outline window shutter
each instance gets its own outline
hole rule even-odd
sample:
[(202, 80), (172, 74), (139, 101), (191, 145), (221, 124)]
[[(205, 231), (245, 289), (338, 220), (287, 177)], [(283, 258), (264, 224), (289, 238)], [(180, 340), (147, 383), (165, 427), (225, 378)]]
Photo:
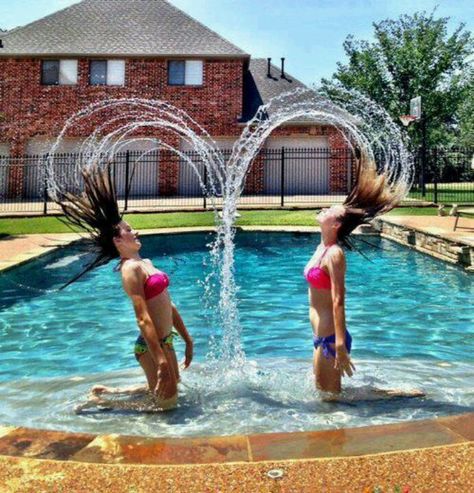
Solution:
[(107, 85), (125, 86), (125, 60), (108, 60), (107, 73)]
[(60, 60), (59, 75), (59, 84), (64, 85), (73, 85), (77, 84), (78, 60)]
[(187, 60), (185, 67), (185, 85), (203, 85), (203, 62), (199, 60), (197, 61), (191, 60)]

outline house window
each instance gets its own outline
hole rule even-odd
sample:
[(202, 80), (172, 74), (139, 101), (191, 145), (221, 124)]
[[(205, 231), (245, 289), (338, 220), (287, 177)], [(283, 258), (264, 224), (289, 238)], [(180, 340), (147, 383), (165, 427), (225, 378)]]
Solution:
[(100, 85), (123, 86), (125, 85), (125, 60), (92, 60), (90, 63), (90, 85)]
[(194, 85), (199, 86), (203, 84), (203, 61), (195, 60), (174, 60), (168, 62), (168, 85)]
[(78, 64), (77, 60), (43, 60), (42, 62), (41, 85), (77, 85)]

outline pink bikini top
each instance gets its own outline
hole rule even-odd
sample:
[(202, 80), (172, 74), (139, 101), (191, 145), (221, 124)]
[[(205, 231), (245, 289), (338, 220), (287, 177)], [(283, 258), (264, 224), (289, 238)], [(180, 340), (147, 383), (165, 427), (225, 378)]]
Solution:
[(170, 283), (169, 278), (166, 273), (162, 272), (158, 272), (151, 275), (146, 279), (144, 286), (145, 299), (148, 300), (162, 293), (168, 287)]
[(329, 274), (324, 270), (320, 267), (322, 259), (323, 259), (326, 253), (332, 245), (325, 248), (325, 250), (321, 256), (319, 260), (318, 265), (310, 268), (304, 274), (306, 279), (310, 286), (316, 289), (331, 289), (331, 280)]
[[(162, 272), (158, 272), (148, 276), (144, 284), (144, 289), (145, 299), (148, 300), (160, 294), (167, 288), (168, 288), (170, 283), (169, 278), (166, 273)], [(126, 260), (130, 260), (125, 257), (121, 259), (120, 264)]]

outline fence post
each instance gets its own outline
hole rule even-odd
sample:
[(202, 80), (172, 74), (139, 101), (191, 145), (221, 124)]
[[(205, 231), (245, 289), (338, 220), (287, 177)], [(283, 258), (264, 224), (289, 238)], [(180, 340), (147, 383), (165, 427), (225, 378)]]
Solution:
[(433, 150), (434, 157), (433, 155), (434, 165), (433, 167), (434, 171), (433, 175), (434, 187), (434, 203), (438, 205), (438, 186), (437, 188), (438, 182), (438, 168), (439, 170), (438, 161), (438, 149), (436, 146)]
[(129, 173), (130, 155), (130, 151), (128, 150), (126, 151), (125, 172), (125, 198), (124, 211), (127, 211), (128, 207), (129, 187), (130, 189), (129, 182)]
[(203, 204), (203, 208), (206, 209), (207, 207), (207, 190), (208, 180), (207, 171), (207, 167), (204, 163), (204, 189)]
[(424, 199), (426, 195), (426, 174), (425, 176), (426, 168), (426, 116), (423, 116), (421, 120), (422, 138), (422, 146), (421, 167), (422, 191), (422, 198)]
[(284, 200), (285, 186), (284, 188), (285, 180), (285, 149), (283, 146), (281, 149), (281, 207), (284, 207)]
[(42, 158), (43, 162), (44, 176), (44, 189), (43, 193), (44, 197), (43, 208), (43, 215), (47, 215), (47, 211), (48, 193), (48, 176), (46, 167), (44, 162), (45, 158), (44, 154)]

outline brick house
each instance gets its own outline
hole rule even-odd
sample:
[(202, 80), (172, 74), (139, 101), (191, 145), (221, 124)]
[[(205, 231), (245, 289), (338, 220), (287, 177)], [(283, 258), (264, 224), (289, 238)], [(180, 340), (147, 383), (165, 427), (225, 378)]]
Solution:
[[(125, 1), (85, 0), (32, 23), (0, 34), (0, 155), (15, 157), (42, 153), (55, 139), (67, 119), (85, 106), (102, 99), (133, 97), (165, 100), (184, 110), (208, 131), (222, 147), (229, 147), (240, 134), (244, 125), (255, 113), (257, 107), (274, 96), (304, 85), (290, 75), (282, 77), (281, 70), (263, 59), (254, 59), (234, 45), (164, 0), (130, 0)], [(315, 147), (330, 150), (343, 147), (343, 141), (334, 128), (309, 121), (292, 122), (277, 129), (266, 143), (266, 147), (272, 149), (280, 147), (304, 148)], [(322, 192), (344, 192), (347, 188), (347, 166), (338, 159), (329, 159), (322, 165), (328, 167), (319, 186)], [(61, 152), (71, 152), (93, 129), (97, 122), (91, 121), (84, 124), (65, 140)], [(185, 186), (176, 172), (160, 176), (160, 193), (172, 195)], [(5, 177), (9, 182), (10, 193), (19, 195), (23, 176), (16, 171)], [(258, 166), (253, 170), (255, 191), (259, 192), (267, 186), (262, 178), (263, 168)], [(186, 150), (185, 145), (169, 135), (154, 135), (156, 139)]]

